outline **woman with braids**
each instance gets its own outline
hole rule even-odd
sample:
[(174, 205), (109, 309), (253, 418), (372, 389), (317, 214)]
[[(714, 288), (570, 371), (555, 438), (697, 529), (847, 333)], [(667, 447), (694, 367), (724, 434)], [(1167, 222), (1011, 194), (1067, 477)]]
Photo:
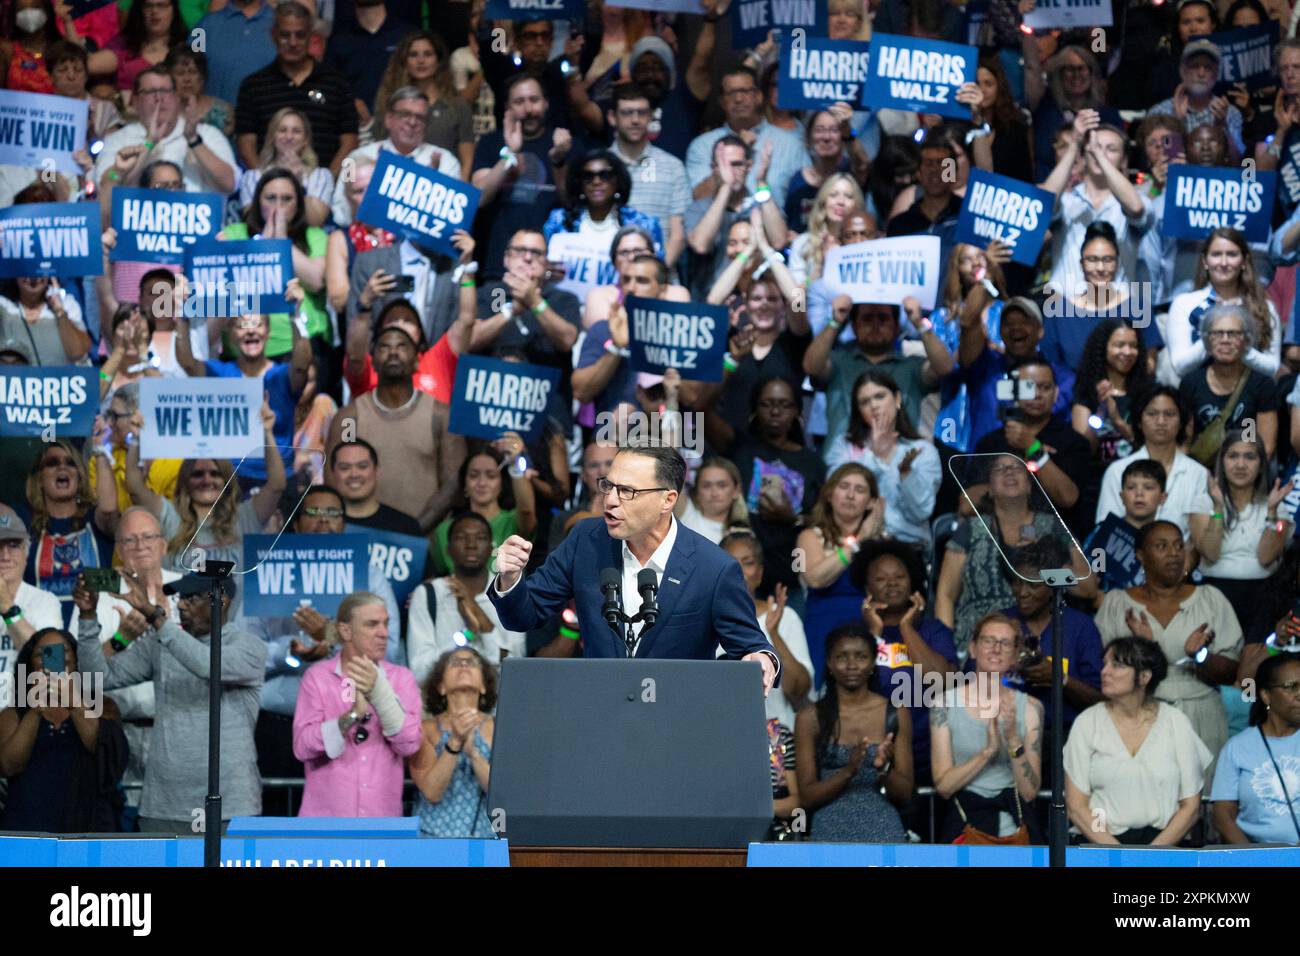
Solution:
[(1072, 409), (1072, 422), (1074, 430), (1089, 440), (1101, 468), (1133, 451), (1136, 434), (1130, 420), (1132, 402), (1152, 384), (1137, 331), (1120, 319), (1105, 319), (1092, 329), (1084, 346), (1083, 360), (1078, 370)]
[(586, 154), (580, 163), (569, 163), (565, 186), (565, 208), (552, 210), (543, 227), (543, 233), (548, 243), (558, 233), (575, 233), (586, 236), (604, 236), (610, 240), (624, 226), (633, 225), (642, 227), (652, 236), (654, 254), (660, 258), (664, 255), (662, 230), (658, 220), (624, 205), (631, 195), (631, 179), (625, 164), (609, 150), (596, 150)]
[(1003, 676), (1015, 667), (1021, 647), (1021, 631), (1016, 622), (996, 611), (981, 618), (970, 634), (970, 658), (975, 664), (971, 678), (945, 691), (942, 705), (931, 710), (931, 760), (935, 791), (950, 802), (947, 818), (941, 826), (939, 842), (955, 842), (967, 825), (994, 837), (1008, 837), (1025, 830), (1018, 842), (1036, 842), (1033, 812), (1025, 812), (1037, 797), (1041, 779), (1042, 704), (1027, 694), (1003, 683)]
[(825, 689), (817, 703), (802, 708), (796, 718), (796, 770), (799, 793), (805, 807), (815, 812), (810, 835), (817, 842), (906, 843), (906, 833), (895, 805), (905, 804), (914, 794), (910, 716), (906, 708), (895, 708), (888, 699), (868, 688), (877, 657), (876, 639), (860, 624), (848, 624), (831, 630), (824, 644), (827, 673)]
[[(72, 595), (77, 577), (85, 567), (110, 567), (118, 518), (118, 497), (111, 467), (105, 467), (101, 460), (93, 488), (83, 456), (69, 441), (59, 440), (46, 445), (33, 462), (26, 483), (26, 508), (18, 507), (18, 514), (30, 530), (32, 540), (24, 580), (36, 587), (56, 595), (62, 603), (65, 627), (72, 617)], [(97, 448), (95, 454), (106, 454), (102, 448)]]

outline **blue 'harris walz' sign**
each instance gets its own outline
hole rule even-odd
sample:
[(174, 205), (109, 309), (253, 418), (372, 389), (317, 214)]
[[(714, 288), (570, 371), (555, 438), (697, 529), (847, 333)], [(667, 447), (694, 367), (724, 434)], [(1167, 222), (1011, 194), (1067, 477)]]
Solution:
[(449, 419), (449, 431), (465, 436), (494, 439), (509, 431), (517, 432), (529, 445), (539, 439), (546, 420), (546, 410), (558, 385), (559, 370), (550, 367), (465, 355), (458, 360)]
[(956, 102), (956, 91), (966, 82), (975, 82), (979, 50), (971, 46), (876, 33), (871, 40), (871, 61), (861, 105), (874, 110), (889, 108), (966, 119), (970, 116), (969, 107)]
[(1249, 176), (1240, 168), (1201, 167), (1175, 163), (1168, 168), (1168, 181), (1164, 195), (1165, 207), (1161, 233), (1167, 237), (1200, 240), (1214, 228), (1227, 227), (1241, 231), (1250, 242), (1266, 242), (1269, 236), (1278, 174), (1270, 171), (1253, 171)]

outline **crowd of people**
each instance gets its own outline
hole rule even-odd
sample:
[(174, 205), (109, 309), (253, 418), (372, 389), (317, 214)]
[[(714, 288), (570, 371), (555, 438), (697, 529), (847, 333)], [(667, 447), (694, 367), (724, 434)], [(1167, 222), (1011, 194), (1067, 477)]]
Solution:
[[(533, 542), (534, 563), (627, 490), (602, 482), (619, 450), (598, 422), (673, 421), (689, 468), (685, 486), (636, 490), (670, 499), (676, 519), (736, 559), (783, 677), (766, 701), (776, 840), (1041, 842), (1055, 746), (1063, 745), (1067, 807), (1077, 839), (1102, 844), (1298, 843), (1300, 780), (1299, 327), (1300, 206), (1285, 178), (1300, 138), (1300, 15), (1283, 0), (1115, 0), (1111, 27), (1070, 31), (1026, 27), (1033, 0), (824, 0), (830, 39), (893, 34), (979, 46), (978, 74), (958, 91), (963, 120), (846, 103), (794, 112), (779, 103), (776, 37), (744, 50), (732, 42), (731, 0), (701, 0), (699, 13), (658, 13), (589, 0), (585, 20), (487, 20), (483, 1), (122, 0), (79, 17), (52, 0), (17, 0), (0, 8), (0, 76), (6, 89), (86, 100), (90, 122), (78, 177), (0, 165), (0, 203), (97, 202), (103, 225), (103, 275), (26, 276), (0, 282), (0, 366), (93, 366), (101, 408), (90, 439), (0, 438), (0, 666), (62, 696), (18, 694), (0, 714), (0, 830), (194, 832), (204, 793), (208, 682), (222, 681), (222, 805), (227, 818), (278, 808), (263, 781), (304, 781), (298, 813), (330, 816), (415, 815), (428, 836), (492, 836), (487, 804), (499, 670), (507, 658), (582, 656), (582, 632), (571, 610), (528, 634), (505, 630), (488, 596), (495, 548), (513, 534)], [(181, 266), (113, 257), (112, 194), (118, 186), (220, 194), (226, 205), (219, 239), (286, 238), (292, 245), (291, 313), (190, 321)], [(282, 530), (318, 536), (386, 531), (425, 539), (425, 579), (401, 602), (381, 565), (329, 616), (307, 605), (280, 619), (244, 613), (246, 578), (225, 581), (218, 623), (205, 595), (177, 587), (198, 554), (243, 565), (244, 536)], [(261, 379), (264, 460), (141, 460), (141, 381), (148, 377)], [(392, 152), (480, 190), (479, 211), (444, 254), (357, 219), (380, 154)], [(636, 372), (630, 355), (627, 295), (725, 306), (731, 319), (721, 382)], [(1177, 165), (1241, 167), (1282, 174), (1267, 243), (1222, 226), (1195, 240), (1165, 236), (1166, 182)], [(470, 439), (451, 428), (457, 361), (472, 354), (557, 369), (541, 435)], [(852, 302), (825, 268), (834, 248), (917, 234), (941, 241), (938, 301)], [(1035, 266), (1013, 262), (1007, 245), (954, 240), (971, 170), (1011, 176), (1053, 194), (1049, 237)], [(1207, 35), (1274, 21), (1280, 36), (1267, 86), (1217, 85), (1223, 52)], [(576, 294), (551, 246), (564, 233), (608, 245), (612, 280)], [(1052, 738), (1053, 592), (1041, 570), (1076, 572), (1061, 615), (1065, 739)], [(104, 706), (88, 708), (81, 674), (103, 679)], [(207, 647), (221, 622), (222, 675), (209, 674)]]

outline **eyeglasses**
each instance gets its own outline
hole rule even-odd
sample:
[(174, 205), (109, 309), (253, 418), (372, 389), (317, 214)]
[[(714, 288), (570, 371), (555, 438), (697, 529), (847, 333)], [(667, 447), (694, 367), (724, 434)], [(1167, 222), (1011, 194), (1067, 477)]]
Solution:
[(310, 517), (340, 518), (344, 516), (344, 510), (336, 507), (328, 507), (324, 508), (316, 507), (303, 507), (302, 512), (305, 516)]
[(781, 400), (765, 399), (757, 403), (759, 408), (768, 411), (785, 411), (792, 410), (798, 407), (796, 402), (789, 400)]
[(1215, 339), (1241, 339), (1245, 337), (1245, 332), (1242, 330), (1211, 330), (1206, 333), (1206, 338)]
[(1082, 260), (1084, 264), (1091, 266), (1104, 265), (1114, 265), (1117, 261), (1117, 256), (1084, 256)]
[(587, 183), (597, 180), (597, 179), (608, 182), (613, 180), (615, 175), (613, 169), (608, 167), (588, 169), (582, 170), (580, 175), (582, 182)]
[(508, 246), (506, 251), (515, 255), (528, 259), (546, 258), (546, 250), (527, 247), (513, 246)]
[(476, 668), (480, 666), (479, 662), (475, 657), (465, 656), (454, 656), (448, 660), (448, 667), (463, 668)]
[(723, 98), (745, 96), (758, 93), (760, 89), (756, 86), (750, 86), (748, 87), (722, 91)]
[(428, 118), (427, 114), (401, 109), (394, 109), (390, 111), (390, 115), (399, 121), (416, 123), (420, 125), (424, 125), (428, 123)]
[(553, 39), (553, 32), (548, 29), (543, 31), (523, 31), (518, 34), (518, 38), (521, 43), (527, 43), (540, 42), (551, 43)]
[(986, 636), (980, 636), (978, 643), (989, 649), (1006, 650), (1013, 649), (1017, 643), (1016, 639), (1004, 639), (990, 638)]
[(632, 249), (621, 249), (617, 252), (615, 257), (619, 259), (631, 259), (641, 255), (652, 255), (650, 248), (641, 247)]
[(1000, 476), (1023, 473), (1027, 469), (1022, 465), (1010, 464), (1004, 465), (997, 465), (990, 468), (989, 476)]
[(162, 539), (163, 535), (155, 532), (125, 537), (118, 539), (118, 545), (124, 548), (134, 548), (138, 546), (148, 546)]
[(613, 483), (606, 478), (602, 478), (597, 481), (597, 489), (601, 494), (606, 496), (615, 490), (620, 501), (632, 501), (638, 494), (657, 491), (667, 491), (672, 489), (664, 487), (656, 487), (639, 489)]
[(136, 93), (137, 98), (142, 98), (151, 96), (158, 97), (176, 93), (174, 87), (168, 88), (156, 88), (141, 89)]

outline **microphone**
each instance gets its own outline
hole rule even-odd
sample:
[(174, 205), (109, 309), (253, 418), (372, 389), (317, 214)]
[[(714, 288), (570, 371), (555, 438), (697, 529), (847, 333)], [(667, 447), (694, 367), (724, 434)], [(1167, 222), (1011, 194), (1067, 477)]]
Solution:
[(603, 595), (602, 614), (609, 625), (619, 632), (622, 618), (621, 601), (621, 574), (613, 568), (604, 568), (600, 576), (600, 588)]
[(644, 568), (637, 573), (637, 587), (642, 599), (642, 604), (640, 615), (644, 623), (642, 633), (655, 625), (659, 611), (657, 604), (657, 580), (655, 572), (649, 568)]

